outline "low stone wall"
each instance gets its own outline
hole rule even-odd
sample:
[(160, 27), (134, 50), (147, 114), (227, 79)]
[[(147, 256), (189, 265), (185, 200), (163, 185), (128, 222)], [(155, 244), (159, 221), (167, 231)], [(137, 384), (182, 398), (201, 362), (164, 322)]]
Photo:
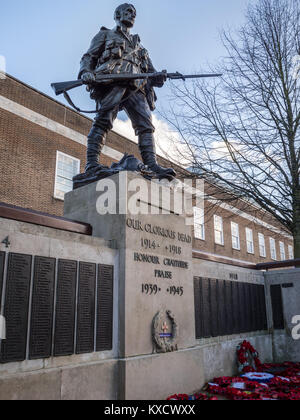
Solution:
[[(94, 353), (73, 355), (62, 357), (51, 357), (43, 359), (31, 360), (29, 348), (31, 302), (32, 298), (32, 286), (34, 258), (41, 257), (52, 258), (56, 260), (69, 260), (88, 263), (109, 265), (115, 267), (114, 286), (114, 301), (118, 300), (118, 251), (109, 248), (108, 242), (91, 236), (73, 233), (37, 225), (0, 218), (0, 251), (6, 255), (3, 279), (5, 280), (8, 267), (9, 254), (29, 255), (33, 257), (28, 323), (28, 333), (25, 361), (0, 364), (0, 400), (45, 399), (55, 400), (66, 399), (117, 399), (117, 369), (118, 311), (118, 306), (114, 304), (113, 350)], [(2, 297), (1, 313), (3, 313), (5, 300), (5, 281), (4, 280)], [(6, 243), (1, 243), (3, 239), (7, 239)]]
[[(300, 361), (300, 338), (297, 339), (293, 338), (293, 331), (296, 326), (292, 321), (295, 316), (300, 316), (300, 269), (294, 269), (290, 270), (273, 271), (265, 273), (265, 277), (267, 286), (266, 292), (267, 296), (267, 302), (268, 312), (270, 315), (270, 325), (273, 335), (273, 347), (274, 361), (277, 362), (289, 361), (298, 362)], [(275, 285), (281, 285), (281, 289), (283, 312), (283, 329), (275, 329), (273, 324), (271, 295), (270, 288)], [(298, 328), (298, 335), (300, 331), (300, 328)]]
[[(26, 361), (0, 364), (0, 400), (77, 400), (81, 399), (94, 400), (114, 400), (123, 398), (119, 383), (126, 384), (126, 399), (146, 399), (150, 400), (163, 399), (173, 393), (190, 393), (200, 390), (205, 383), (217, 376), (238, 374), (237, 369), (235, 351), (238, 344), (245, 339), (250, 341), (258, 351), (263, 362), (286, 359), (289, 354), (293, 360), (299, 360), (299, 346), (292, 342), (289, 335), (291, 327), (290, 320), (297, 310), (299, 303), (299, 286), (296, 280), (300, 270), (295, 270), (264, 274), (256, 271), (200, 260), (193, 259), (193, 267), (184, 281), (193, 281), (193, 275), (223, 280), (244, 282), (256, 284), (294, 282), (294, 289), (283, 289), (283, 297), (287, 330), (272, 335), (269, 330), (196, 340), (193, 336), (188, 346), (172, 353), (160, 354), (146, 354), (122, 359), (119, 354), (118, 342), (119, 338), (119, 311), (118, 306), (119, 286), (119, 251), (110, 248), (110, 243), (99, 238), (59, 230), (0, 218), (0, 242), (8, 236), (9, 245), (1, 244), (0, 252), (15, 253), (111, 265), (115, 266), (114, 287), (114, 313), (113, 346), (112, 351), (106, 351), (34, 360), (28, 360), (29, 348), (26, 349)], [(272, 315), (268, 299), (268, 325), (271, 329)], [(2, 309), (4, 301), (3, 292)]]
[(0, 373), (0, 400), (113, 400), (117, 399), (118, 391), (117, 385), (118, 381), (118, 362), (114, 359), (108, 359), (98, 362), (89, 362), (89, 357), (80, 359), (80, 363), (73, 364), (71, 359), (60, 360), (57, 364), (62, 364), (60, 368), (49, 368), (47, 365), (56, 364), (52, 362), (44, 364), (41, 360), (38, 364), (26, 363), (10, 366)]
[(167, 354), (159, 354), (152, 356), (141, 358), (133, 358), (127, 361), (126, 373), (127, 391), (127, 398), (137, 400), (159, 400), (164, 399), (171, 395), (180, 393), (191, 394), (195, 392), (199, 392), (206, 383), (216, 377), (238, 375), (238, 370), (236, 360), (236, 348), (240, 342), (244, 339), (250, 340), (255, 347), (259, 351), (261, 359), (265, 362), (272, 361), (272, 337), (268, 334), (257, 334), (255, 333), (214, 339), (200, 345), (190, 348)]
[[(269, 330), (271, 317), (269, 311), (267, 311), (267, 329), (259, 331), (243, 333), (218, 337), (204, 338), (196, 340), (198, 346), (202, 349), (203, 355), (203, 369), (206, 382), (217, 376), (231, 376), (238, 374), (236, 358), (236, 348), (241, 341), (245, 340), (250, 341), (259, 353), (262, 362), (273, 362), (273, 350), (272, 335)], [(193, 259), (193, 269), (194, 277), (211, 278), (209, 279), (223, 280), (230, 282), (246, 283), (256, 285), (264, 286), (265, 282), (264, 273), (259, 271), (203, 260)]]

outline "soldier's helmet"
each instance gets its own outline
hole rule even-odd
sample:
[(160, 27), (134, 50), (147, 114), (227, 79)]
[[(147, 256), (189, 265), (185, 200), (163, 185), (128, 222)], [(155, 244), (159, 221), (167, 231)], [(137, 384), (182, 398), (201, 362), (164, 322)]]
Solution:
[(123, 3), (125, 4), (122, 4), (116, 8), (114, 15), (114, 19), (117, 20), (119, 19), (120, 15), (121, 12), (129, 7), (132, 7), (136, 12), (136, 9), (134, 5), (127, 3)]

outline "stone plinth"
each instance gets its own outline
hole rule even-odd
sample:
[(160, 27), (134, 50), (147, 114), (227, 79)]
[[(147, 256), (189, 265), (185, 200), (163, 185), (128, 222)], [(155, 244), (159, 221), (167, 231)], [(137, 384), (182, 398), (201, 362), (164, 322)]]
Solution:
[[(153, 386), (161, 374), (162, 362), (156, 363), (154, 354), (165, 349), (158, 347), (152, 337), (154, 317), (160, 312), (157, 322), (155, 333), (160, 343), (172, 343), (177, 352), (166, 353), (163, 364), (169, 371), (179, 363), (183, 363), (184, 356), (181, 352), (195, 346), (195, 328), (192, 259), (192, 239), (191, 226), (187, 224), (186, 215), (180, 210), (183, 194), (169, 187), (146, 181), (141, 177), (131, 173), (123, 173), (121, 177), (117, 175), (100, 182), (89, 185), (67, 194), (65, 198), (65, 217), (91, 224), (93, 228), (93, 235), (110, 241), (111, 246), (119, 250), (119, 272), (118, 305), (119, 320), (118, 325), (118, 353), (120, 361), (120, 396), (126, 399), (130, 388), (130, 395), (134, 395), (134, 371), (138, 365), (140, 380), (135, 384), (140, 388), (143, 369), (145, 369), (145, 393), (147, 388), (146, 383)], [(187, 376), (196, 374), (193, 367)], [(105, 207), (111, 212), (117, 214), (105, 214)], [(167, 395), (168, 387), (166, 379), (165, 384)], [(138, 357), (138, 364), (133, 361)], [(127, 378), (132, 378), (129, 384)], [(170, 311), (171, 317), (166, 312)]]

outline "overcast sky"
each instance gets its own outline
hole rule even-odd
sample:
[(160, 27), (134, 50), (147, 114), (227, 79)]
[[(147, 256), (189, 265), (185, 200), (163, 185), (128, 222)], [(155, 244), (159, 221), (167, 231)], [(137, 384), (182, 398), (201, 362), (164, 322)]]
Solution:
[[(5, 56), (7, 72), (26, 83), (47, 94), (55, 97), (50, 87), (51, 82), (63, 81), (76, 79), (81, 56), (86, 52), (92, 38), (103, 25), (111, 29), (114, 25), (113, 15), (115, 9), (122, 1), (116, 0), (11, 0), (4, 2), (1, 6), (0, 45), (0, 55)], [(166, 69), (170, 72), (178, 71), (187, 74), (207, 69), (209, 63), (217, 63), (225, 53), (219, 39), (219, 30), (224, 27), (236, 28), (243, 23), (245, 10), (248, 0), (134, 0), (133, 4), (137, 7), (137, 18), (133, 33), (139, 33), (143, 44), (149, 51), (155, 67), (159, 70)], [(71, 93), (76, 103), (85, 108), (94, 109), (94, 105), (83, 88)], [(158, 106), (167, 107), (168, 86), (156, 91), (159, 99)], [(59, 101), (65, 102), (60, 96)]]

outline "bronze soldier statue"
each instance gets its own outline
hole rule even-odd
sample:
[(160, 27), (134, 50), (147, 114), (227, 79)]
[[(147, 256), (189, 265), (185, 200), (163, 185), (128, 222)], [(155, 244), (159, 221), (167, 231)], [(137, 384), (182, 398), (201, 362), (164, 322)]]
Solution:
[[(197, 78), (217, 77), (221, 74), (182, 75), (178, 73), (157, 72), (152, 63), (147, 50), (141, 45), (139, 35), (130, 35), (130, 30), (134, 25), (136, 17), (136, 10), (133, 5), (126, 3), (119, 6), (115, 12), (116, 27), (112, 30), (102, 27), (100, 31), (94, 38), (88, 51), (82, 58), (78, 80), (51, 84), (57, 96), (63, 94), (68, 103), (78, 112), (97, 114), (88, 137), (87, 148), (87, 161), (84, 174), (79, 174), (73, 178), (73, 188), (75, 189), (125, 170), (138, 172), (147, 179), (165, 179), (172, 181), (177, 174), (173, 169), (160, 167), (157, 162), (154, 135), (155, 128), (152, 123), (151, 111), (154, 111), (157, 98), (153, 87), (162, 87), (167, 79), (176, 80), (183, 80)], [(131, 155), (125, 154), (120, 162), (112, 164), (110, 168), (100, 165), (99, 158), (105, 142), (107, 133), (113, 128), (113, 123), (120, 110), (125, 110), (131, 120), (133, 127), (138, 138), (139, 147), (143, 163)], [(97, 111), (83, 111), (74, 104), (67, 91), (86, 84), (97, 106)]]
[[(113, 123), (120, 110), (125, 110), (131, 121), (138, 139), (139, 148), (144, 164), (161, 179), (165, 177), (169, 179), (176, 176), (176, 172), (172, 169), (165, 169), (157, 164), (154, 135), (155, 128), (152, 123), (151, 111), (155, 109), (156, 96), (153, 87), (162, 87), (167, 79), (165, 74), (156, 72), (146, 49), (141, 45), (139, 35), (130, 35), (130, 30), (134, 25), (136, 17), (136, 10), (133, 5), (125, 3), (121, 5), (116, 9), (114, 17), (117, 26), (112, 30), (102, 27), (99, 33), (95, 36), (87, 53), (83, 56), (80, 66), (79, 79), (90, 86), (91, 98), (96, 101), (98, 111), (92, 128), (88, 136), (86, 174), (101, 170), (99, 163), (99, 157), (105, 142), (107, 133), (113, 128)], [(134, 80), (116, 81), (109, 80), (96, 85), (96, 74), (106, 75), (111, 74), (138, 74), (140, 73), (154, 73), (154, 77), (144, 80), (138, 79)]]

